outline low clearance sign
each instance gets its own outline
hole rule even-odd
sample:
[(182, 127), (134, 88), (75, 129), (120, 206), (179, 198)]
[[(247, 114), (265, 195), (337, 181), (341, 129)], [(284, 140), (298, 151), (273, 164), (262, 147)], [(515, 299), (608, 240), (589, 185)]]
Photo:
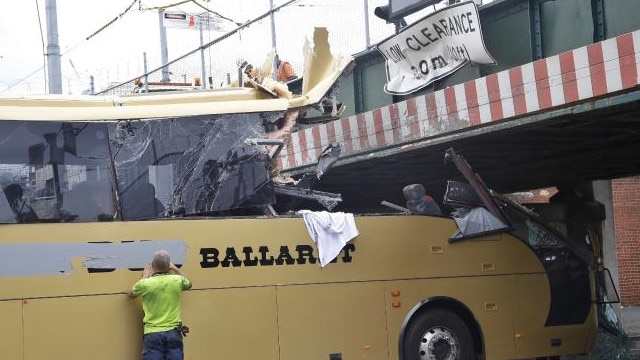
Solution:
[(387, 82), (384, 89), (388, 94), (402, 95), (409, 94), (426, 86), (433, 82), (454, 72), (469, 62), (484, 64), (496, 64), (495, 59), (487, 52), (483, 39), (476, 4), (472, 1), (453, 5), (433, 13), (411, 25), (404, 28), (396, 35), (385, 40), (376, 46), (386, 60)]

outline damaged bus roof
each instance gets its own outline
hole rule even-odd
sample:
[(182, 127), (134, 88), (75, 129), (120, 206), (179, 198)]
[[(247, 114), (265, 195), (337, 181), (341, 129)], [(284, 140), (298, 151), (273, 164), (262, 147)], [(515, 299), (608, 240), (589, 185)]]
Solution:
[(302, 109), (318, 103), (330, 92), (332, 87), (353, 61), (352, 56), (332, 55), (328, 40), (328, 31), (324, 28), (316, 28), (312, 45), (307, 39), (304, 47), (305, 59), (301, 94), (291, 94), (286, 88), (284, 92), (273, 91), (266, 85), (250, 81), (243, 87), (232, 87), (221, 89), (174, 93), (170, 92), (162, 93), (115, 96), (16, 95), (0, 96), (0, 105), (3, 109), (0, 120), (61, 120), (65, 121), (110, 120), (171, 117), (177, 115), (224, 114), (281, 111)]

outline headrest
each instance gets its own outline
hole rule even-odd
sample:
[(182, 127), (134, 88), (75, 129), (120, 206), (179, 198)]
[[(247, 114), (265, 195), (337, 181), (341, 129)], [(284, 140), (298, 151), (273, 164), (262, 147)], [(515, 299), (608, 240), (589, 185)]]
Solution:
[(420, 184), (410, 184), (412, 185), (408, 185), (403, 188), (403, 194), (406, 200), (410, 201), (413, 200), (413, 201), (418, 200), (425, 196), (426, 192), (424, 187)]

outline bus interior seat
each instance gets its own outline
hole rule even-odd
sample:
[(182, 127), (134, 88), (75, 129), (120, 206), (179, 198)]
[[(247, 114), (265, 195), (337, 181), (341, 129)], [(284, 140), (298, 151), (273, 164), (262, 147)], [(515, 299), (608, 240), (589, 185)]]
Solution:
[(403, 187), (403, 194), (406, 200), (406, 207), (411, 214), (428, 215), (435, 215), (440, 216), (443, 212), (430, 195), (426, 195), (426, 190), (422, 184), (411, 184)]
[(464, 182), (452, 180), (448, 180), (444, 197), (443, 203), (455, 208), (460, 207), (473, 207), (484, 206), (481, 199), (472, 186)]

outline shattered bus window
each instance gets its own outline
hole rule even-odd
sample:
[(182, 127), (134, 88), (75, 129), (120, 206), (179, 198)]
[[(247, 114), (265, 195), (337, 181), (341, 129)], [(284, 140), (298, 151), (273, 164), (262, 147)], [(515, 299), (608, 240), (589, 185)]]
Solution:
[(110, 131), (123, 218), (127, 220), (156, 217), (160, 215), (183, 215), (208, 214), (218, 211), (272, 204), (275, 200), (269, 173), (270, 159), (265, 147), (248, 144), (247, 139), (264, 137), (263, 121), (268, 114), (243, 113), (224, 115), (211, 115), (138, 121), (123, 121), (111, 124)]
[(31, 122), (11, 121), (1, 121), (0, 126), (0, 133), (4, 135), (0, 142), (0, 184), (3, 190), (0, 197), (0, 218), (1, 222), (106, 221), (113, 220), (115, 211), (113, 201), (110, 171), (110, 161), (106, 125), (98, 123), (35, 121)]

